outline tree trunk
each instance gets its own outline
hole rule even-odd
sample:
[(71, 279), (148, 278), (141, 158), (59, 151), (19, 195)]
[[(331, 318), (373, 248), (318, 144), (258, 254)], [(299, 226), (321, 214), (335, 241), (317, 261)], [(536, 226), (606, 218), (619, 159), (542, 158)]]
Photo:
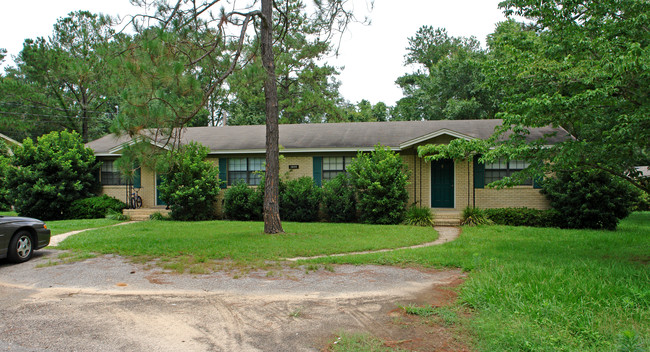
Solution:
[(264, 84), (266, 119), (266, 167), (265, 184), (264, 207), (264, 233), (269, 234), (282, 233), (284, 232), (281, 224), (279, 210), (279, 132), (278, 121), (279, 117), (276, 79), (273, 49), (273, 34), (272, 36), (273, 22), (272, 11), (273, 4), (272, 0), (262, 0), (262, 8), (261, 43), (262, 63), (266, 72), (266, 76)]

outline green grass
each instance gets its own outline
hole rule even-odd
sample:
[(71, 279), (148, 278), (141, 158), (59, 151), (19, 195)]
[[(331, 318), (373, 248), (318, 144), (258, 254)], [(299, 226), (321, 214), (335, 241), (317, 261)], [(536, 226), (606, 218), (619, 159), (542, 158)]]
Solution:
[(386, 226), (354, 224), (304, 223), (283, 222), (283, 226), (286, 233), (278, 235), (263, 235), (263, 223), (259, 222), (216, 221), (202, 222), (147, 221), (133, 224), (86, 232), (71, 237), (60, 243), (58, 248), (127, 256), (142, 256), (154, 258), (168, 258), (187, 257), (214, 260), (228, 259), (238, 263), (245, 263), (249, 264), (292, 257), (340, 253), (407, 246), (435, 240), (438, 236), (437, 232), (431, 228), (398, 225)]
[(326, 351), (333, 352), (378, 352), (401, 351), (406, 351), (398, 348), (392, 348), (386, 347), (380, 339), (368, 334), (346, 333), (345, 332), (339, 334), (329, 346)]
[[(83, 219), (67, 220), (45, 221), (47, 227), (52, 231), (52, 235), (56, 235), (72, 231), (91, 228), (95, 228), (113, 225), (124, 221), (111, 220), (101, 218), (103, 219)], [(19, 216), (16, 212), (9, 211), (7, 212), (0, 212), (0, 216)]]
[(56, 235), (72, 231), (84, 229), (103, 227), (118, 224), (124, 221), (120, 221), (105, 219), (78, 219), (76, 220), (66, 220), (46, 221), (46, 226), (52, 231), (52, 235)]
[(473, 314), (461, 323), (474, 332), (474, 347), (481, 351), (588, 351), (647, 350), (650, 331), (650, 212), (633, 214), (622, 222), (617, 231), (569, 230), (499, 226), (464, 227), (462, 235), (455, 241), (440, 246), (398, 251), (387, 253), (325, 258), (309, 261), (313, 263), (329, 263), (412, 265), (432, 267), (459, 267), (471, 272), (467, 281), (461, 288), (458, 304), (472, 310)]

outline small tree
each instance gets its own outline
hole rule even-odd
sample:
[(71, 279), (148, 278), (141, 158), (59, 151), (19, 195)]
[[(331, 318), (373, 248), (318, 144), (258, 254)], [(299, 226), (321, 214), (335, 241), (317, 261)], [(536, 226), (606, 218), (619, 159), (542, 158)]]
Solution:
[(287, 181), (280, 191), (280, 209), (281, 219), (287, 221), (310, 222), (317, 221), (322, 195), (322, 191), (314, 182), (312, 178), (306, 176), (293, 180)]
[(8, 148), (4, 142), (0, 140), (0, 210), (9, 210), (11, 205), (9, 199), (9, 190), (7, 187), (6, 177), (10, 163), (10, 157), (8, 152)]
[(360, 220), (365, 223), (386, 224), (398, 224), (402, 222), (405, 215), (408, 196), (406, 189), (409, 173), (401, 158), (394, 152), (388, 148), (377, 145), (372, 153), (366, 154), (360, 152), (357, 157), (348, 168), (352, 182), (357, 191), (358, 197), (358, 207), (360, 211)]
[(10, 198), (19, 214), (26, 216), (37, 217), (44, 220), (64, 219), (69, 216), (69, 208), (73, 201), (91, 196), (98, 185), (96, 176), (99, 170), (99, 165), (96, 161), (92, 149), (85, 147), (78, 133), (64, 131), (62, 132), (52, 132), (39, 138), (36, 144), (30, 139), (25, 139), (22, 146), (15, 146), (11, 165), (8, 169), (6, 182)]
[(210, 149), (200, 144), (192, 142), (168, 154), (169, 167), (164, 181), (159, 187), (161, 199), (170, 206), (172, 218), (178, 220), (193, 221), (213, 219), (215, 213), (215, 206), (216, 198), (220, 192), (218, 174), (218, 168), (212, 163), (205, 160)]
[(606, 173), (602, 171), (571, 170), (557, 173), (555, 177), (545, 180), (542, 191), (550, 201), (552, 207), (562, 214), (562, 227), (575, 228), (585, 228), (615, 230), (619, 220), (628, 216), (631, 208), (637, 196), (628, 185)]
[(334, 178), (323, 185), (323, 199), (324, 211), (328, 220), (332, 222), (354, 222), (356, 219), (356, 200), (355, 191), (350, 182), (350, 178), (347, 174), (343, 173)]

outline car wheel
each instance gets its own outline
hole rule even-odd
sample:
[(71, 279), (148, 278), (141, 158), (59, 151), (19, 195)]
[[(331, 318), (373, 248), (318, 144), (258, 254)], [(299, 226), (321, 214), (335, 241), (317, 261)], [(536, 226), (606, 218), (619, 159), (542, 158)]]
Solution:
[(25, 262), (31, 258), (33, 254), (33, 242), (31, 234), (27, 231), (20, 231), (13, 236), (10, 243), (9, 248), (8, 257), (10, 261), (17, 263)]

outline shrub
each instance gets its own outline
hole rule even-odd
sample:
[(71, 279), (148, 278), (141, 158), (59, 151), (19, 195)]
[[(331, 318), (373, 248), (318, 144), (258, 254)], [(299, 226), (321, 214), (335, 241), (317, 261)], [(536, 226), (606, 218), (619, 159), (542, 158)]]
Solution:
[(325, 183), (322, 188), (323, 192), (322, 201), (323, 201), (324, 211), (327, 220), (331, 222), (354, 222), (356, 219), (356, 200), (355, 191), (350, 182), (350, 178), (346, 173), (342, 173), (333, 179)]
[(479, 208), (469, 207), (468, 205), (463, 211), (461, 225), (473, 226), (482, 225), (487, 225), (493, 223), (488, 217), (485, 211)]
[(365, 223), (382, 224), (400, 224), (404, 219), (408, 195), (406, 188), (408, 177), (408, 171), (399, 155), (387, 148), (377, 145), (373, 152), (364, 154), (360, 152), (348, 168), (352, 183), (357, 191), (358, 201), (358, 208), (360, 212), (360, 220)]
[(226, 190), (224, 198), (224, 204), (223, 211), (226, 218), (233, 220), (242, 220), (246, 221), (251, 220), (261, 220), (261, 210), (256, 208), (255, 190), (251, 188), (243, 181), (237, 183), (233, 186)]
[(483, 210), (483, 211), (489, 220), (498, 225), (519, 226), (544, 227), (562, 227), (561, 219), (556, 210), (543, 210), (527, 208), (523, 208), (509, 208), (487, 209)]
[(10, 163), (10, 158), (8, 153), (6, 153), (7, 148), (3, 141), (0, 140), (0, 211), (10, 210), (11, 206), (11, 203), (9, 199), (9, 190), (7, 187), (7, 183), (6, 178), (8, 171)]
[(555, 177), (545, 180), (542, 191), (550, 201), (552, 207), (562, 214), (562, 227), (573, 228), (585, 228), (615, 230), (619, 220), (627, 217), (636, 198), (629, 186), (620, 181), (613, 178), (608, 174), (601, 171), (572, 170), (556, 172)]
[(37, 217), (44, 220), (64, 219), (70, 216), (70, 206), (75, 200), (90, 197), (98, 185), (96, 176), (99, 170), (99, 165), (96, 161), (92, 149), (85, 147), (79, 135), (75, 132), (50, 132), (38, 138), (38, 143), (34, 143), (31, 139), (25, 139), (22, 146), (17, 146), (13, 148), (12, 166), (9, 167), (6, 180), (10, 198), (13, 202), (17, 212), (24, 216)]
[(76, 200), (71, 204), (70, 211), (70, 218), (79, 219), (86, 219), (105, 218), (110, 209), (115, 212), (121, 212), (127, 205), (121, 201), (106, 195), (92, 197)]
[(220, 191), (218, 175), (218, 168), (205, 159), (208, 153), (208, 148), (193, 142), (167, 154), (170, 166), (164, 180), (159, 187), (161, 199), (171, 208), (171, 217), (176, 220), (190, 221), (207, 220), (214, 218), (216, 198)]
[(407, 209), (405, 217), (404, 224), (408, 225), (421, 226), (434, 226), (433, 215), (431, 208), (426, 207), (422, 207), (414, 206)]
[(288, 181), (281, 187), (280, 198), (280, 215), (282, 219), (287, 221), (308, 222), (317, 221), (319, 212), (321, 197), (322, 199), (322, 190), (315, 183), (311, 177), (302, 177), (297, 179)]
[(650, 194), (644, 192), (640, 192), (636, 191), (638, 195), (635, 202), (632, 207), (630, 211), (650, 211)]

